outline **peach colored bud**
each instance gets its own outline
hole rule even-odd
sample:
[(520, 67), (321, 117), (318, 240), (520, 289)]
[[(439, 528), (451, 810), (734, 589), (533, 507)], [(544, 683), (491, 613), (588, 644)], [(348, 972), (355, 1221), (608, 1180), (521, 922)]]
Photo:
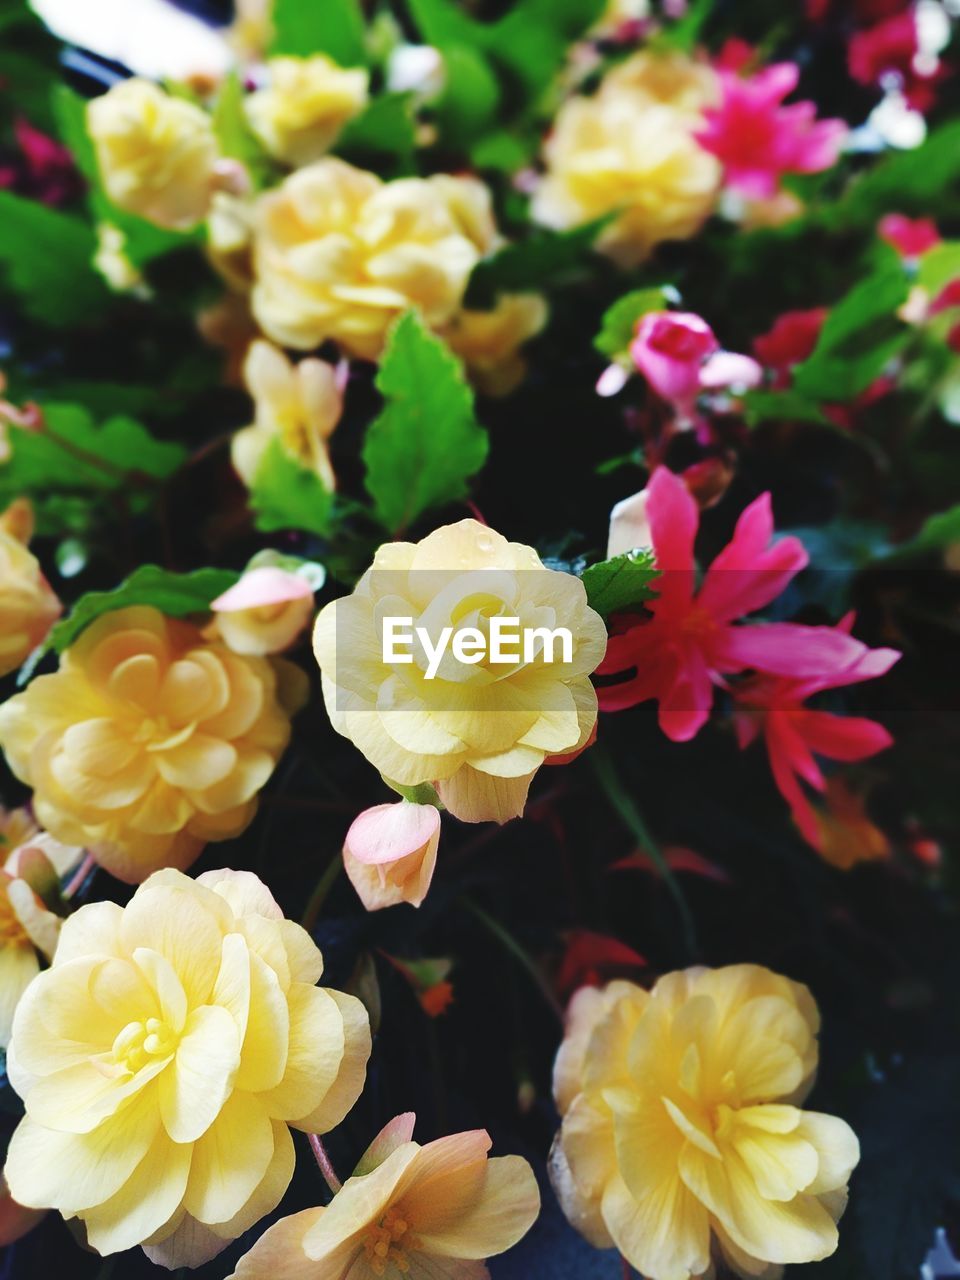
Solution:
[(235, 585), (211, 603), (220, 637), (234, 653), (263, 656), (281, 652), (291, 645), (310, 620), (313, 610), (313, 591), (305, 579), (286, 570), (265, 566), (248, 570)]
[(404, 901), (418, 908), (425, 899), (434, 873), (440, 834), (440, 814), (434, 806), (414, 803), (403, 800), (398, 803), (379, 805), (366, 810), (355, 819), (346, 836), (343, 853), (345, 870), (367, 911), (375, 911)]
[(616, 504), (611, 512), (607, 552), (609, 558), (628, 553), (636, 548), (651, 547), (652, 541), (649, 520), (647, 513), (648, 493), (645, 489)]

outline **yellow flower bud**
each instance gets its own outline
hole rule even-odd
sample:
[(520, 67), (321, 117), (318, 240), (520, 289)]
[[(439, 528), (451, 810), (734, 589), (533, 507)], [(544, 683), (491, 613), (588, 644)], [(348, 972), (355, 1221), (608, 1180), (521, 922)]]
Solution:
[(860, 1158), (857, 1139), (845, 1121), (799, 1107), (811, 1087), (817, 1063), (818, 1012), (808, 989), (759, 966), (738, 965), (717, 969), (692, 969), (663, 976), (649, 992), (626, 981), (580, 991), (570, 1005), (566, 1035), (555, 1064), (554, 1089), (563, 1123), (551, 1158), (551, 1177), (567, 1217), (595, 1246), (617, 1247), (630, 1264), (650, 1280), (690, 1280), (710, 1271), (712, 1238), (731, 1268), (743, 1277), (766, 1274), (765, 1267), (818, 1261), (835, 1252), (848, 1177)]
[[(319, 614), (314, 633), (314, 650), (322, 672), (324, 700), (334, 729), (351, 739), (383, 776), (405, 787), (434, 782), (445, 807), (462, 820), (504, 822), (522, 812), (533, 776), (548, 757), (574, 752), (586, 745), (597, 719), (597, 698), (589, 677), (605, 653), (606, 633), (602, 620), (588, 605), (581, 579), (545, 568), (535, 551), (469, 519), (438, 529), (418, 544), (394, 542), (381, 547), (351, 596), (329, 603)], [(570, 654), (540, 651), (511, 665), (460, 664), (448, 643), (443, 669), (432, 671), (421, 648), (408, 665), (396, 666), (385, 660), (383, 615), (412, 618), (427, 631), (435, 650), (447, 628), (449, 640), (461, 630), (491, 628), (493, 618), (515, 619), (521, 631), (543, 626), (566, 628), (570, 634)]]
[(362, 110), (367, 101), (369, 77), (367, 71), (343, 69), (323, 53), (308, 58), (277, 57), (267, 63), (267, 84), (246, 98), (245, 109), (252, 128), (269, 152), (276, 158), (293, 166), (303, 166), (317, 160), (329, 150), (345, 124)]
[(255, 423), (233, 435), (231, 454), (234, 467), (248, 488), (252, 487), (258, 468), (271, 441), (278, 439), (286, 453), (302, 466), (314, 472), (330, 493), (336, 488), (336, 480), (329, 457), (328, 442), (342, 415), (343, 397), (335, 368), (323, 360), (308, 357), (295, 366), (278, 347), (260, 339), (251, 344), (244, 367), (246, 385), (255, 403)]
[(431, 327), (439, 328), (458, 311), (472, 268), (497, 242), (488, 189), (477, 180), (440, 175), (387, 182), (330, 156), (289, 176), (279, 188), (259, 198), (255, 233), (253, 311), (265, 334), (281, 345), (308, 350), (332, 338), (348, 353), (367, 359), (379, 358), (391, 322), (413, 306)]
[(16, 1011), (8, 1066), (11, 1082), (24, 1101), (26, 1114), (11, 1140), (5, 1172), (14, 1199), (28, 1208), (57, 1208), (66, 1218), (80, 1217), (92, 1248), (105, 1255), (142, 1244), (150, 1259), (171, 1268), (201, 1265), (277, 1205), (291, 1179), (295, 1159), (289, 1127), (323, 1134), (341, 1121), (361, 1093), (371, 1041), (367, 1013), (355, 998), (315, 986), (322, 973), (322, 957), (306, 932), (286, 919), (262, 882), (249, 872), (212, 871), (194, 881), (168, 868), (158, 872), (139, 888), (125, 909), (106, 901), (85, 906), (65, 922), (52, 967), (33, 981)]
[(661, 241), (691, 238), (716, 206), (722, 173), (718, 160), (701, 148), (692, 135), (699, 121), (697, 110), (708, 101), (704, 68), (691, 63), (681, 75), (673, 58), (663, 65), (645, 54), (614, 71), (593, 97), (574, 96), (560, 109), (545, 147), (547, 173), (533, 198), (532, 215), (542, 224), (563, 230), (613, 213), (618, 215), (599, 237), (598, 247), (622, 266), (635, 266)]
[(538, 294), (501, 295), (494, 308), (488, 311), (460, 310), (442, 334), (453, 351), (463, 360), (472, 381), (485, 394), (496, 396), (508, 395), (521, 382), (526, 372), (526, 363), (519, 350), (523, 344), (542, 330), (547, 321), (548, 311), (545, 300)]
[(61, 605), (44, 576), (38, 562), (19, 535), (29, 536), (32, 519), (26, 507), (14, 505), (8, 511), (8, 519), (0, 519), (0, 677), (20, 666), (32, 649), (41, 643), (61, 612)]
[(290, 705), (282, 660), (240, 656), (220, 642), (205, 642), (198, 628), (188, 622), (169, 619), (150, 607), (133, 607), (108, 613), (91, 624), (62, 656), (59, 672), (35, 678), (24, 691), (0, 705), (0, 743), (15, 774), (34, 789), (34, 809), (43, 826), (63, 843), (87, 846), (108, 871), (129, 882), (139, 882), (161, 865), (189, 866), (207, 841), (233, 837), (246, 827), (256, 811), (257, 795), (270, 776), (290, 737)]
[(171, 230), (189, 230), (205, 219), (210, 203), (218, 151), (210, 119), (202, 109), (187, 100), (170, 95), (151, 81), (133, 78), (121, 82), (87, 105), (87, 124), (106, 192), (118, 207)]

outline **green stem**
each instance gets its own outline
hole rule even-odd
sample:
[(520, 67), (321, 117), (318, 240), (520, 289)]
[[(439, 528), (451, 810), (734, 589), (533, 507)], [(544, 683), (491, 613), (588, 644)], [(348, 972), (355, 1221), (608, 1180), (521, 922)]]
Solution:
[(675, 901), (680, 919), (686, 949), (690, 958), (694, 958), (698, 952), (695, 924), (683, 891), (650, 832), (631, 795), (626, 791), (610, 757), (600, 746), (594, 746), (587, 754), (603, 790), (614, 809), (640, 845), (649, 856), (657, 871), (663, 879)]
[(326, 899), (337, 880), (343, 868), (343, 860), (339, 854), (334, 856), (316, 885), (308, 901), (301, 920), (302, 927), (309, 932), (316, 923)]
[(501, 945), (509, 954), (513, 956), (534, 982), (549, 1007), (562, 1024), (564, 1018), (563, 1009), (550, 985), (533, 960), (516, 939), (497, 921), (470, 899), (462, 896), (460, 903)]

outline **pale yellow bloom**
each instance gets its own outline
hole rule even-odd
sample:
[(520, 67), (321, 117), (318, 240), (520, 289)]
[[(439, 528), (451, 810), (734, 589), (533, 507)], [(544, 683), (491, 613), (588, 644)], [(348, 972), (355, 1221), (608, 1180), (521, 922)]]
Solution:
[(240, 1261), (230, 1280), (346, 1280), (378, 1280), (402, 1275), (409, 1280), (487, 1280), (489, 1274), (482, 1260), (508, 1250), (526, 1234), (539, 1214), (540, 1198), (535, 1176), (526, 1160), (516, 1156), (488, 1158), (491, 1140), (484, 1130), (449, 1135), (423, 1146), (412, 1140), (414, 1115), (398, 1116), (376, 1139), (351, 1177), (326, 1208), (309, 1209), (275, 1223)]
[(253, 266), (252, 257), (254, 202), (250, 195), (239, 195), (220, 189), (213, 194), (207, 220), (207, 251), (212, 264), (233, 291), (242, 294), (248, 293), (253, 283)]
[(189, 230), (205, 219), (211, 199), (218, 150), (210, 118), (201, 108), (181, 98), (170, 95), (151, 81), (134, 78), (122, 81), (87, 105), (87, 125), (94, 147), (104, 187), (116, 206), (162, 227), (175, 230)]
[(721, 97), (718, 77), (709, 64), (698, 61), (678, 52), (653, 53), (648, 51), (640, 51), (612, 68), (605, 77), (600, 90), (602, 96), (611, 98), (628, 91), (643, 97), (650, 104), (667, 106), (690, 117), (694, 126), (700, 123), (703, 109), (717, 103)]
[(693, 237), (716, 206), (722, 174), (720, 163), (696, 143), (693, 133), (699, 121), (698, 110), (706, 101), (707, 74), (698, 64), (683, 62), (682, 70), (672, 58), (662, 63), (644, 53), (611, 73), (593, 97), (575, 96), (562, 105), (544, 149), (548, 171), (533, 198), (532, 213), (538, 222), (561, 230), (611, 214), (617, 215), (598, 240), (598, 247), (622, 266), (636, 265), (660, 242)]
[(286, 919), (262, 882), (249, 872), (212, 871), (195, 881), (167, 868), (141, 886), (125, 909), (106, 901), (85, 906), (65, 922), (52, 967), (33, 982), (17, 1008), (8, 1062), (11, 1081), (27, 1110), (11, 1142), (4, 1172), (15, 1200), (29, 1208), (55, 1207), (66, 1217), (81, 1217), (91, 1246), (105, 1255), (142, 1244), (151, 1259), (171, 1268), (204, 1262), (276, 1206), (293, 1175), (294, 1149), (288, 1126), (322, 1134), (340, 1122), (362, 1091), (371, 1040), (366, 1012), (355, 998), (314, 986), (322, 974), (322, 957), (306, 932)]
[(273, 0), (235, 0), (234, 9), (234, 21), (228, 31), (229, 42), (242, 58), (254, 61), (261, 59), (269, 45), (273, 35), (273, 25), (272, 18)]
[(266, 67), (267, 83), (246, 98), (245, 109), (251, 126), (268, 151), (279, 160), (297, 167), (315, 162), (328, 151), (347, 122), (358, 114), (367, 103), (369, 74), (363, 69), (344, 69), (323, 53), (308, 58), (280, 57), (269, 60)]
[(0, 743), (15, 774), (34, 789), (34, 809), (42, 825), (63, 843), (87, 846), (108, 871), (129, 882), (138, 882), (162, 865), (189, 866), (206, 842), (237, 835), (256, 813), (257, 794), (267, 781), (287, 744), (295, 695), (288, 676), (294, 669), (280, 660), (239, 656), (219, 642), (206, 642), (194, 624), (167, 618), (150, 607), (133, 607), (108, 613), (91, 624), (61, 657), (59, 672), (35, 678), (24, 691), (0, 705)]
[(143, 275), (130, 259), (126, 253), (127, 238), (123, 231), (114, 224), (107, 222), (99, 222), (96, 227), (97, 247), (93, 260), (93, 265), (113, 291), (123, 293), (135, 292), (143, 288), (144, 282)]
[(62, 611), (60, 603), (43, 574), (39, 563), (26, 545), (32, 528), (32, 515), (22, 516), (27, 508), (14, 504), (0, 521), (0, 678), (19, 667), (31, 651), (42, 642)]
[(248, 488), (252, 487), (263, 456), (272, 441), (276, 439), (291, 458), (317, 475), (329, 492), (336, 488), (336, 479), (329, 459), (328, 442), (342, 415), (343, 396), (336, 369), (325, 361), (310, 357), (294, 365), (281, 350), (266, 341), (258, 340), (251, 344), (244, 366), (244, 378), (255, 405), (254, 424), (236, 432), (231, 443), (231, 456), (234, 467)]
[(391, 323), (405, 310), (416, 307), (430, 327), (441, 328), (458, 310), (473, 266), (498, 243), (488, 189), (476, 179), (440, 175), (383, 182), (374, 175), (330, 156), (289, 176), (278, 189), (260, 197), (257, 214), (254, 259), (256, 279), (252, 299), (254, 313), (265, 333), (278, 344), (308, 350), (331, 338), (347, 352), (365, 359), (378, 359)]
[(818, 1261), (835, 1252), (838, 1238), (836, 1223), (845, 1206), (847, 1181), (860, 1156), (856, 1137), (843, 1120), (799, 1107), (813, 1083), (817, 1062), (818, 1011), (808, 989), (759, 966), (739, 965), (714, 970), (692, 969), (663, 976), (649, 992), (628, 982), (614, 982), (604, 990), (584, 989), (571, 1002), (565, 1039), (556, 1061), (554, 1087), (563, 1123), (551, 1159), (551, 1175), (566, 1216), (595, 1246), (616, 1247), (647, 1280), (685, 1280), (709, 1272), (713, 1240), (730, 1267), (744, 1277), (772, 1274), (777, 1266)]
[(486, 394), (496, 396), (508, 395), (524, 379), (527, 364), (519, 350), (525, 342), (540, 332), (546, 324), (548, 313), (546, 302), (540, 294), (501, 295), (494, 308), (488, 311), (460, 310), (442, 333), (450, 348), (464, 361), (472, 382)]
[[(601, 619), (589, 606), (581, 579), (545, 568), (535, 551), (469, 519), (438, 529), (417, 544), (394, 542), (382, 546), (352, 594), (327, 605), (318, 616), (313, 647), (322, 672), (323, 697), (334, 729), (351, 739), (383, 776), (405, 787), (433, 781), (447, 809), (465, 821), (505, 821), (522, 813), (532, 778), (547, 757), (576, 751), (588, 741), (597, 717), (597, 698), (589, 677), (605, 653), (606, 633)], [(463, 665), (450, 648), (432, 679), (424, 649), (415, 645), (412, 665), (396, 665), (383, 661), (383, 615), (412, 618), (414, 626), (426, 629), (435, 647), (443, 629), (489, 631), (491, 617), (518, 618), (520, 629), (566, 627), (571, 637), (570, 661), (560, 649), (549, 662), (541, 648), (530, 662)]]
[(313, 589), (303, 577), (276, 566), (264, 565), (247, 569), (236, 584), (210, 604), (214, 617), (211, 634), (220, 638), (236, 653), (263, 656), (280, 653), (290, 647), (312, 619), (314, 608)]

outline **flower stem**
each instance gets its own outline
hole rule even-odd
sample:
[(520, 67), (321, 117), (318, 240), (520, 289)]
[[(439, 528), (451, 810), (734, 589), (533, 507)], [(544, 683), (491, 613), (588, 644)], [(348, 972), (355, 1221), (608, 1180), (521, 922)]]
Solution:
[(681, 923), (685, 946), (690, 958), (694, 958), (698, 952), (695, 924), (683, 891), (648, 829), (633, 798), (624, 787), (608, 754), (600, 746), (594, 746), (587, 754), (603, 790), (611, 804), (625, 825), (648, 855), (667, 886), (676, 904)]
[(342, 1184), (338, 1178), (328, 1154), (319, 1135), (315, 1134), (309, 1134), (308, 1139), (320, 1171), (333, 1195), (340, 1191)]
[(514, 957), (531, 978), (541, 993), (546, 1003), (561, 1023), (564, 1019), (563, 1010), (549, 983), (531, 957), (509, 931), (470, 899), (463, 896), (460, 900), (462, 906), (499, 942), (506, 951)]
[(63, 898), (70, 900), (80, 890), (88, 878), (96, 868), (96, 860), (90, 852), (86, 852), (78, 868), (67, 884), (63, 891)]
[(301, 920), (302, 927), (309, 932), (316, 923), (326, 899), (339, 876), (343, 868), (342, 858), (339, 854), (334, 856), (317, 883), (308, 901)]

